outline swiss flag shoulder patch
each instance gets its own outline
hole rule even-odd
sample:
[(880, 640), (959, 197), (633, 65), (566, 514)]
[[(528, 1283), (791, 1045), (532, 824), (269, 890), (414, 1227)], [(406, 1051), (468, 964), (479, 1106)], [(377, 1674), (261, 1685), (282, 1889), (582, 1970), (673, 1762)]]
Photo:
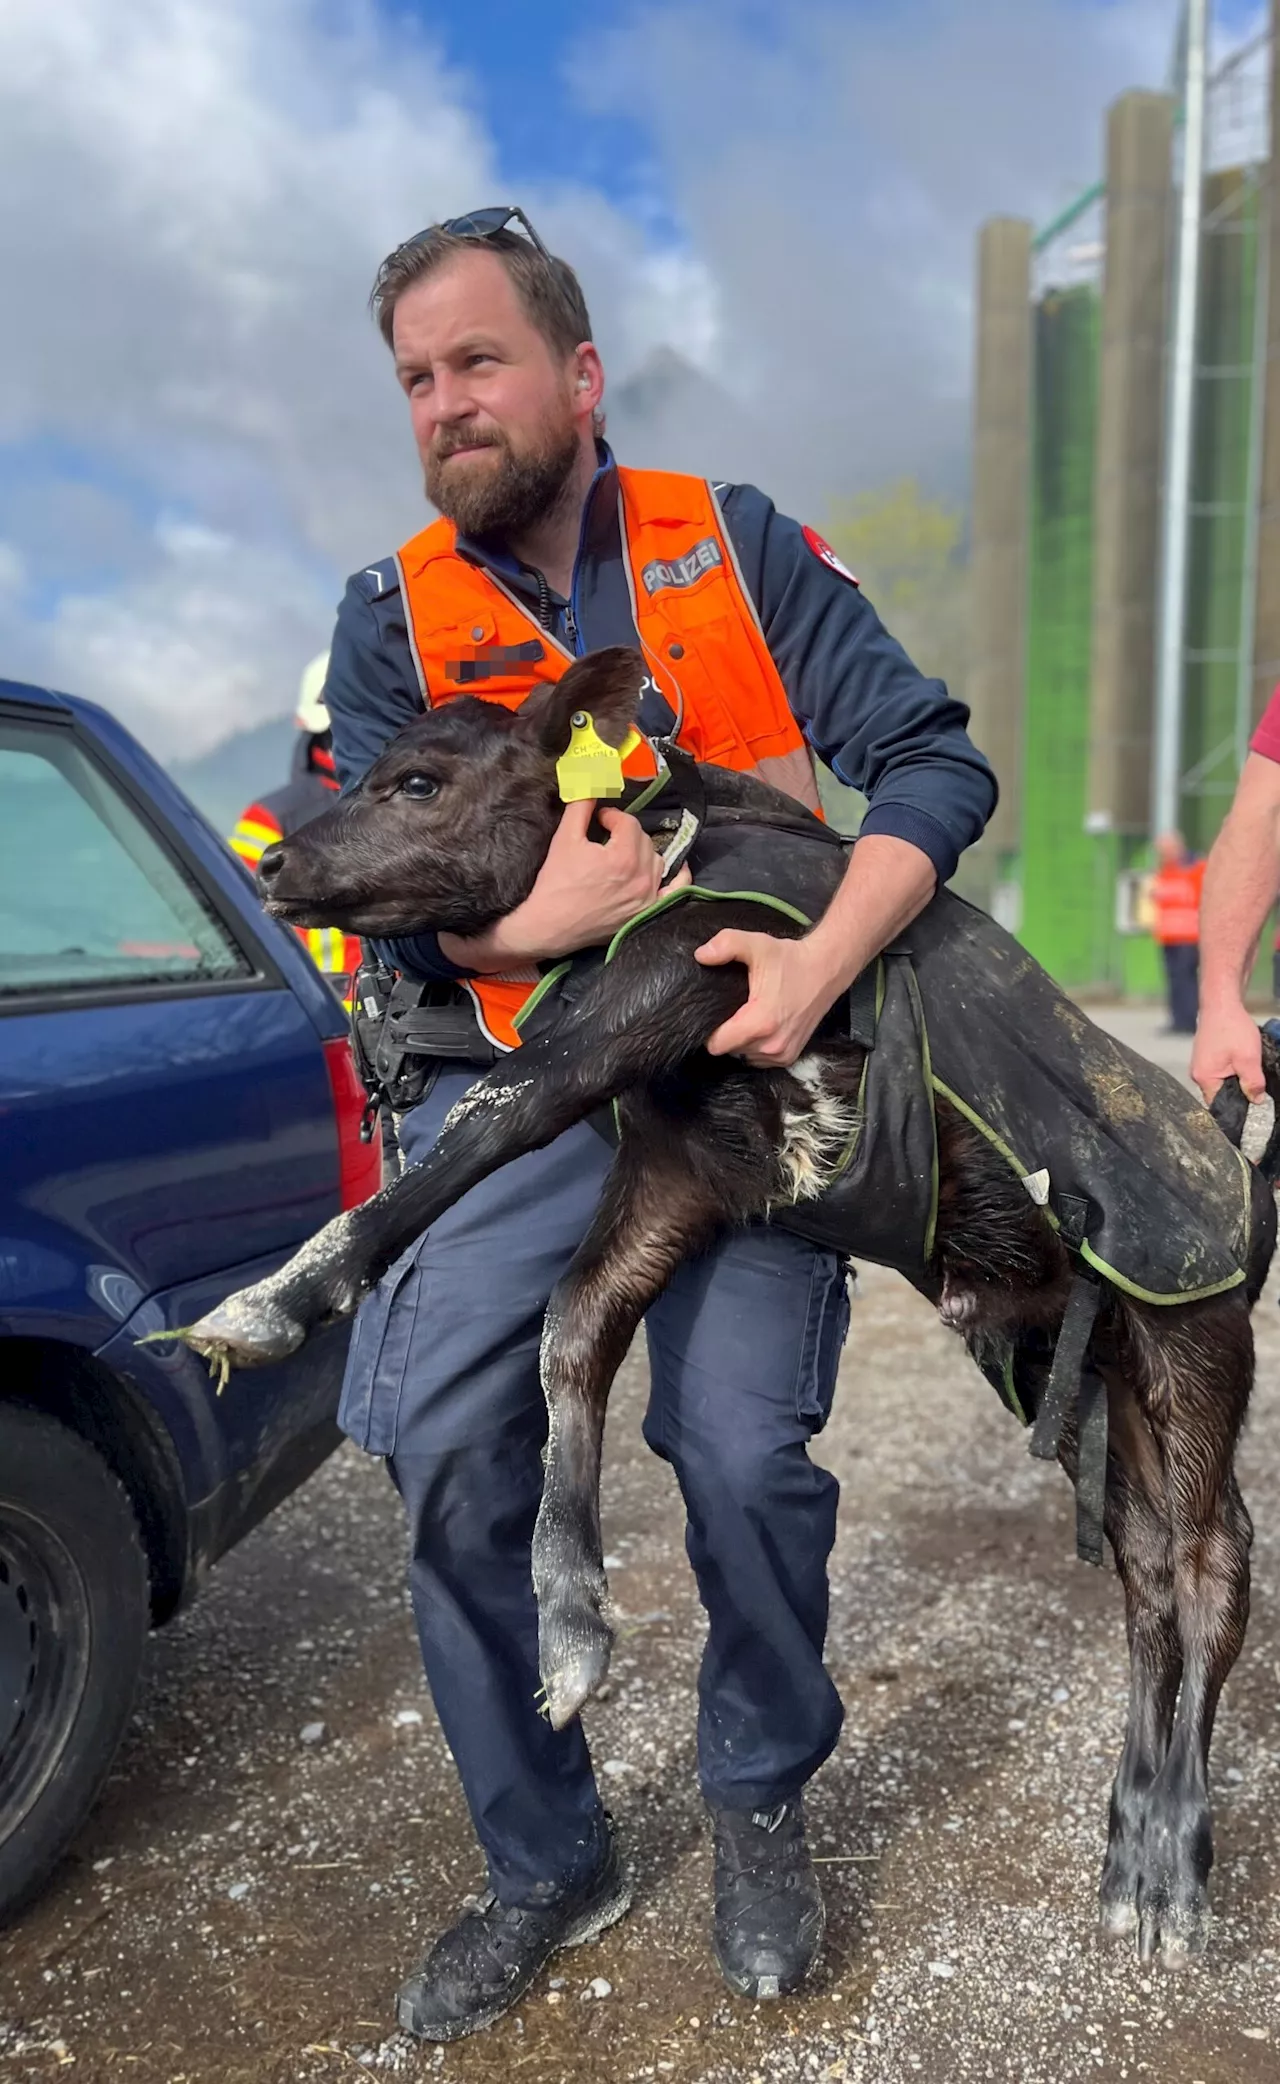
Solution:
[(860, 582), (853, 572), (845, 565), (828, 542), (813, 528), (804, 525), (802, 532), (806, 544), (816, 558), (853, 586), (858, 587)]

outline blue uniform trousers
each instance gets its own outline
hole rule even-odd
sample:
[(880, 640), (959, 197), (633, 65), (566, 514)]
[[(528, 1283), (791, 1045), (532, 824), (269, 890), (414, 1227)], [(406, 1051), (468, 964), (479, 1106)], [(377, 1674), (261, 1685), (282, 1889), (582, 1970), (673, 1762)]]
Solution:
[[(339, 1417), (355, 1444), (387, 1459), (409, 1516), (412, 1596), (426, 1674), (500, 1898), (535, 1903), (592, 1869), (601, 1843), (602, 1812), (580, 1724), (555, 1733), (537, 1711), (537, 1627), (529, 1558), (548, 1426), (537, 1364), (544, 1306), (590, 1222), (612, 1154), (585, 1123), (477, 1185), (392, 1267), (358, 1314)], [(720, 1807), (768, 1807), (799, 1790), (835, 1746), (843, 1711), (822, 1661), (838, 1483), (809, 1460), (805, 1443), (827, 1418), (849, 1313), (843, 1260), (763, 1224), (737, 1231), (682, 1267), (646, 1317), (652, 1378), (644, 1437), (676, 1470), (688, 1514), (687, 1546), (710, 1627), (700, 1678), (698, 1769), (705, 1796)], [(475, 1072), (447, 1064), (427, 1097), (401, 1124), (407, 1162), (422, 1158)]]
[(1194, 1035), (1198, 1019), (1199, 991), (1199, 951), (1197, 943), (1164, 944), (1162, 951), (1165, 967), (1171, 1032)]

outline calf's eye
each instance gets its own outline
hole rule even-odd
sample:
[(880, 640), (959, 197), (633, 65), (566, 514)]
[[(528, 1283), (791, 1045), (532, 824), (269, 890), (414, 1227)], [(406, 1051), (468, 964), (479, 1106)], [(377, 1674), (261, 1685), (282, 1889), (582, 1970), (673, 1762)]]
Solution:
[(435, 778), (423, 773), (413, 772), (404, 777), (400, 785), (401, 793), (414, 800), (426, 800), (438, 794), (440, 784)]

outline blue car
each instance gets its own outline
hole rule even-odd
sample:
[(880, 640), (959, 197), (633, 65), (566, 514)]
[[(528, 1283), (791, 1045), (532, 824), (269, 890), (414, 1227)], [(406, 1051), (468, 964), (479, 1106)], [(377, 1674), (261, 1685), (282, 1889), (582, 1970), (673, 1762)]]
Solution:
[(345, 1014), (293, 934), (262, 917), (249, 878), (178, 789), (113, 718), (87, 702), (0, 680), (0, 1921), (34, 1894), (90, 1809), (129, 1717), (149, 1626), (175, 1613), (213, 1562), (312, 1471), (338, 1441), (334, 1421), (348, 1328), (331, 1328), (285, 1366), (236, 1377), (219, 1397), (202, 1362), (177, 1343), (138, 1344), (140, 1336), (192, 1322), (228, 1293), (272, 1271), (325, 1221), (378, 1187), (380, 1148), (359, 1138), (364, 1099), (347, 1044)]

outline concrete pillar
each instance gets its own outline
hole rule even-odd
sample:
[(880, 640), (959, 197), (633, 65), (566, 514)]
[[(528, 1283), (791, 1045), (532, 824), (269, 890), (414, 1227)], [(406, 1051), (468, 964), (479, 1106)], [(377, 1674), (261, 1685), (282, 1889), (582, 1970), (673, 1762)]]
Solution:
[(1280, 678), (1280, 0), (1271, 0), (1271, 86), (1272, 142), (1270, 161), (1263, 174), (1260, 234), (1266, 245), (1267, 316), (1266, 351), (1262, 421), (1263, 437), (1258, 512), (1252, 715), (1256, 720)]
[(1024, 705), (1030, 503), (1032, 320), (1030, 300), (1031, 225), (1022, 219), (996, 218), (983, 225), (979, 236), (971, 542), (972, 655), (968, 691), (973, 711), (973, 736), (992, 763), (1000, 783), (1001, 799), (983, 844), (985, 852), (1010, 852), (1020, 844), (1021, 728)]
[(1122, 96), (1109, 111), (1107, 130), (1106, 259), (1102, 307), (1095, 487), (1091, 692), (1086, 814), (1094, 830), (1145, 833), (1150, 819), (1153, 703), (1160, 544), (1161, 468), (1172, 205), (1173, 100), (1167, 96), (1135, 91)]

